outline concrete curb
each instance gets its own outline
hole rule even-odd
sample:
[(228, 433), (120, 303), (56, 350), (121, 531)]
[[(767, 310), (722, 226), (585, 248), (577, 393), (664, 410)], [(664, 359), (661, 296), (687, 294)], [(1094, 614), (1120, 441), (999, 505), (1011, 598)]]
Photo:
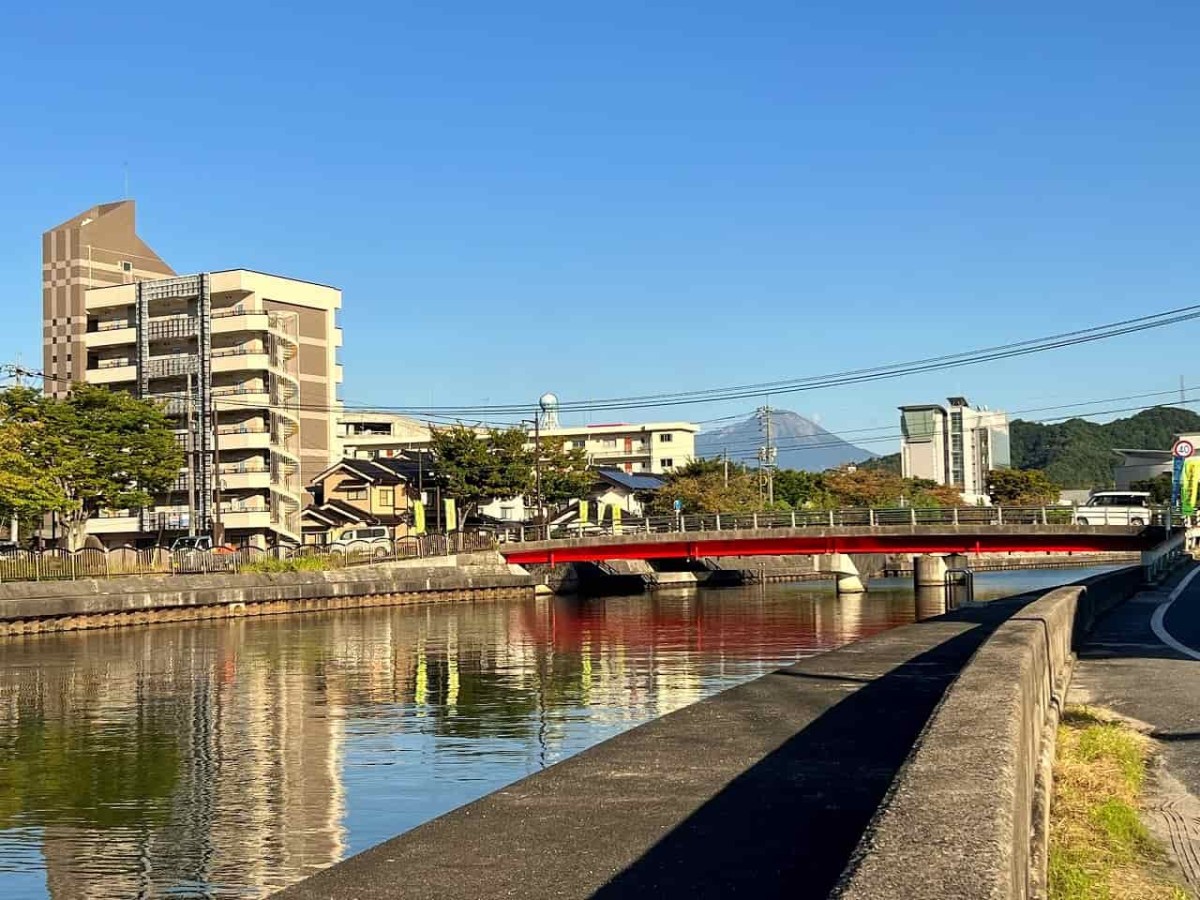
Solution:
[(1072, 650), (1102, 612), (1130, 596), (1141, 583), (1141, 569), (1131, 568), (1052, 591), (999, 627), (968, 664), (936, 710), (868, 830), (833, 895), (844, 900), (890, 900), (897, 897), (937, 900), (1007, 899), (1032, 897), (1044, 882), (1044, 840), (1037, 822), (1047, 816), (1047, 754), (1052, 754), (1054, 707), (1061, 706), (1073, 657)]

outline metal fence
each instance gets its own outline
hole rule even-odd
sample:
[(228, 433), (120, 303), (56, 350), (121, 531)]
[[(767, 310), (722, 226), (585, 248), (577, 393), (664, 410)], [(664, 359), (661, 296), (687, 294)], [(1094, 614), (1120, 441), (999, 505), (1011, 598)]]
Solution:
[[(230, 551), (171, 551), (166, 548), (135, 548), (29, 551), (19, 550), (0, 554), (0, 582), (65, 580), (154, 574), (219, 573), (329, 569), (493, 549), (505, 543), (571, 539), (596, 535), (674, 533), (805, 528), (936, 526), (974, 528), (1014, 525), (1035, 526), (1159, 526), (1168, 520), (1166, 506), (1131, 511), (1123, 508), (1043, 506), (1035, 507), (886, 508), (882, 509), (857, 508), (823, 511), (803, 510), (784, 513), (681, 515), (543, 525), (501, 525), (475, 531), (427, 534), (393, 539), (384, 538), (267, 549), (248, 547)], [(1177, 516), (1172, 516), (1172, 525), (1186, 524)]]
[[(672, 533), (775, 529), (905, 526), (996, 527), (1013, 525), (1036, 526), (1070, 525), (1143, 527), (1167, 522), (1167, 507), (1150, 507), (1142, 510), (1121, 508), (1052, 506), (1026, 507), (993, 507), (901, 508), (851, 508), (832, 510), (800, 510), (783, 513), (720, 514), (643, 517), (623, 517), (618, 523), (609, 518), (599, 522), (501, 526), (495, 529), (498, 542), (558, 540), (596, 535)], [(1184, 521), (1176, 514), (1171, 524), (1182, 525)]]
[(32, 551), (16, 550), (0, 554), (0, 582), (33, 581), (57, 581), (142, 575), (233, 573), (331, 569), (408, 559), (444, 556), (455, 553), (495, 549), (496, 541), (492, 534), (484, 532), (456, 532), (354, 542), (332, 545), (308, 545), (264, 549), (251, 546), (230, 550), (172, 550), (164, 547), (138, 549), (130, 546), (107, 550), (90, 548), (75, 551), (57, 550)]

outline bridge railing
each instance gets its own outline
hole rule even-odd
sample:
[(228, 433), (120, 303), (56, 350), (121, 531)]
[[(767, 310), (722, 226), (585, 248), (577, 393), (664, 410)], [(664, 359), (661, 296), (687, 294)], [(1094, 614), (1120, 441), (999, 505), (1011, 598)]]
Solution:
[[(616, 523), (609, 515), (599, 522), (574, 522), (547, 525), (517, 524), (495, 527), (496, 540), (501, 543), (566, 539), (602, 535), (738, 531), (769, 529), (908, 526), (993, 527), (1025, 525), (1131, 526), (1162, 525), (1167, 519), (1167, 507), (1153, 507), (1142, 509), (1058, 506), (1016, 507), (991, 506), (987, 507), (903, 508), (850, 508), (830, 510), (800, 510), (785, 512), (721, 514), (686, 514), (646, 517), (623, 517)], [(1172, 525), (1181, 525), (1184, 521), (1175, 515)]]

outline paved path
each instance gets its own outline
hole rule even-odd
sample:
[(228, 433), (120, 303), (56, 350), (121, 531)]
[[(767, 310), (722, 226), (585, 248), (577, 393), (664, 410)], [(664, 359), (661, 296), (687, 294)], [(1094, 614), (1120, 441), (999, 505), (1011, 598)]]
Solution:
[(1082, 649), (1068, 700), (1106, 707), (1148, 726), (1161, 748), (1163, 762), (1150, 801), (1153, 826), (1168, 843), (1193, 891), (1200, 897), (1200, 799), (1200, 567), (1194, 567), (1162, 590), (1146, 591), (1111, 612), (1098, 624)]

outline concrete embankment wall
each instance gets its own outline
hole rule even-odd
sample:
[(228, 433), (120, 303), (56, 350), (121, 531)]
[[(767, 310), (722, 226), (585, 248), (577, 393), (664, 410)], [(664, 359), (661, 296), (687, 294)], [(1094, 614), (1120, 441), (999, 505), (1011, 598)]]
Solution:
[(267, 574), (151, 576), (57, 582), (17, 582), (0, 584), (0, 636), (195, 619), (221, 618), (444, 601), (533, 597), (535, 580), (527, 574), (517, 574), (501, 563), (496, 565), (365, 566), (332, 571)]
[(1008, 899), (1042, 895), (1045, 869), (1044, 844), (1053, 733), (1070, 674), (1074, 647), (1100, 614), (1130, 596), (1142, 582), (1141, 570), (1134, 567), (1049, 592), (1000, 626), (966, 666), (931, 719), (867, 832), (835, 895), (842, 900), (891, 900), (896, 897), (947, 900)]

